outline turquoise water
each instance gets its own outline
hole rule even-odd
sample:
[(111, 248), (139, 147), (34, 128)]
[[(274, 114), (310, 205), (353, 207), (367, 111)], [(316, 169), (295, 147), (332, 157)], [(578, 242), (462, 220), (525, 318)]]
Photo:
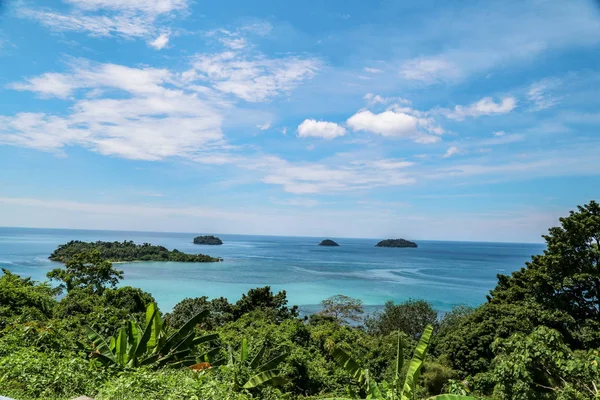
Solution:
[(538, 244), (479, 243), (467, 242), (418, 241), (419, 248), (394, 249), (374, 247), (378, 240), (333, 238), (341, 247), (321, 247), (316, 245), (324, 238), (218, 235), (225, 243), (221, 246), (202, 246), (192, 244), (193, 233), (166, 233), (7, 228), (0, 228), (0, 266), (24, 276), (30, 276), (36, 280), (45, 280), (45, 274), (57, 265), (46, 258), (57, 246), (70, 240), (97, 241), (132, 240), (137, 243), (147, 242), (191, 253), (203, 253), (224, 258), (224, 263), (194, 263), (142, 262), (118, 264), (125, 277), (123, 284), (139, 287), (153, 294), (162, 310), (167, 311), (185, 297), (226, 297), (233, 302), (251, 288), (270, 284), (274, 290), (286, 289), (291, 304), (298, 304), (306, 311), (312, 311), (323, 299), (339, 293), (362, 299), (366, 305), (378, 306), (389, 300), (402, 301), (411, 298), (429, 300), (439, 311), (446, 311), (458, 304), (477, 305), (483, 303), (489, 290), (495, 286), (497, 273), (507, 274), (522, 267), (531, 255), (540, 253), (545, 246)]

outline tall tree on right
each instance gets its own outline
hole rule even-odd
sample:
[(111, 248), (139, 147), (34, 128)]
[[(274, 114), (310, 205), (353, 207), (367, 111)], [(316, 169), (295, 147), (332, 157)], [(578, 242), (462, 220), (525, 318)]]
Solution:
[(498, 275), (499, 283), (488, 297), (491, 303), (512, 303), (525, 301), (534, 302), (548, 310), (558, 310), (569, 316), (573, 322), (569, 329), (569, 333), (573, 334), (577, 347), (600, 346), (600, 205), (594, 201), (579, 207), (577, 211), (571, 211), (568, 217), (560, 218), (560, 226), (549, 229), (549, 233), (543, 236), (547, 244), (547, 248), (542, 255), (537, 255), (520, 270), (515, 272), (510, 276)]
[(509, 276), (499, 275), (497, 287), (491, 291), (487, 303), (477, 308), (473, 312), (458, 319), (451, 331), (441, 332), (436, 339), (434, 353), (447, 354), (452, 367), (470, 375), (488, 371), (495, 356), (490, 347), (498, 339), (506, 339), (517, 333), (529, 334), (537, 327), (543, 326), (555, 329), (561, 333), (567, 346), (572, 349), (591, 349), (600, 347), (600, 205), (594, 200), (560, 219), (560, 225), (549, 229), (548, 234), (543, 236), (548, 247), (541, 255), (537, 255), (521, 269)]

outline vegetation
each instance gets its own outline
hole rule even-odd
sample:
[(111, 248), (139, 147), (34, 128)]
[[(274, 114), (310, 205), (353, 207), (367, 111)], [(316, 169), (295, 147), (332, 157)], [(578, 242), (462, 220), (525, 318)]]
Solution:
[(119, 280), (123, 278), (123, 271), (119, 271), (114, 269), (111, 263), (103, 258), (98, 250), (93, 250), (88, 252), (76, 254), (68, 259), (65, 264), (65, 268), (55, 268), (46, 275), (51, 280), (61, 281), (60, 290), (65, 289), (69, 292), (76, 288), (89, 288), (97, 294), (102, 294), (106, 286), (115, 287)]
[(95, 250), (99, 252), (101, 258), (107, 261), (114, 262), (151, 261), (197, 262), (215, 262), (222, 261), (222, 259), (200, 254), (195, 255), (183, 253), (176, 249), (170, 251), (166, 248), (162, 246), (157, 246), (146, 243), (137, 246), (133, 241), (113, 242), (105, 242), (101, 241), (93, 242), (71, 241), (67, 243), (59, 246), (49, 257), (50, 260), (65, 263), (77, 255), (83, 253), (88, 253)]
[(0, 281), (0, 394), (20, 399), (70, 399), (84, 394), (97, 399), (285, 399), (336, 399), (437, 400), (482, 399), (495, 400), (600, 400), (599, 302), (600, 278), (600, 207), (593, 201), (564, 218), (546, 235), (547, 249), (510, 276), (500, 276), (486, 303), (476, 308), (458, 307), (439, 318), (429, 303), (414, 299), (399, 304), (387, 303), (380, 313), (362, 318), (362, 302), (340, 294), (322, 302), (322, 311), (301, 319), (297, 307), (288, 305), (286, 292), (273, 293), (268, 286), (251, 290), (234, 303), (225, 298), (209, 299), (204, 296), (182, 300), (167, 316), (161, 313), (150, 294), (132, 287), (114, 288), (122, 276), (95, 247), (69, 256), (64, 268), (49, 274), (63, 285), (57, 288), (20, 277), (4, 269)]
[(419, 246), (414, 242), (409, 241), (404, 239), (387, 239), (381, 241), (376, 244), (376, 247), (380, 247), (403, 248), (415, 248)]
[(334, 241), (329, 239), (325, 239), (319, 243), (319, 246), (333, 246), (331, 247), (339, 246), (339, 244), (338, 243)]
[(222, 245), (223, 243), (221, 239), (217, 237), (210, 235), (206, 235), (208, 236), (198, 236), (193, 239), (193, 243), (195, 244), (206, 245)]
[(330, 317), (334, 320), (340, 323), (347, 323), (362, 321), (362, 314), (364, 313), (363, 304), (361, 300), (339, 294), (326, 299), (321, 302), (322, 310), (319, 315)]

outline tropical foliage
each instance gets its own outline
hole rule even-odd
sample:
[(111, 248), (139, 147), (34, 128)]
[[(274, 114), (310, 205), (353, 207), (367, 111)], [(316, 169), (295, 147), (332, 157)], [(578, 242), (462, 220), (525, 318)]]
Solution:
[(153, 365), (160, 366), (170, 364), (185, 366), (195, 364), (197, 359), (191, 353), (196, 345), (217, 340), (217, 334), (199, 336), (195, 337), (194, 327), (208, 315), (208, 311), (203, 311), (193, 316), (180, 328), (169, 335), (162, 321), (156, 305), (151, 302), (146, 311), (146, 322), (143, 328), (133, 319), (128, 320), (118, 331), (116, 335), (108, 341), (90, 327), (86, 325), (86, 333), (92, 344), (92, 348), (90, 352), (90, 357), (96, 357), (105, 364), (111, 364), (123, 367), (137, 367), (147, 365)]
[(163, 261), (186, 262), (213, 262), (222, 261), (222, 259), (200, 254), (187, 254), (175, 249), (171, 251), (162, 246), (157, 246), (146, 243), (139, 245), (135, 244), (133, 241), (111, 242), (98, 241), (94, 242), (86, 242), (74, 240), (62, 245), (58, 246), (48, 258), (53, 261), (65, 262), (82, 253), (88, 253), (95, 250), (99, 252), (102, 259), (113, 262), (136, 261)]
[(477, 308), (459, 307), (439, 317), (429, 302), (412, 300), (397, 304), (389, 303), (376, 314), (361, 318), (362, 305), (359, 300), (340, 295), (323, 301), (321, 313), (300, 317), (298, 307), (288, 305), (285, 291), (274, 293), (269, 286), (253, 289), (234, 302), (224, 298), (208, 299), (199, 287), (197, 298), (184, 299), (163, 317), (150, 293), (131, 287), (117, 287), (122, 275), (107, 261), (113, 259), (94, 246), (70, 247), (64, 268), (50, 274), (62, 284), (66, 293), (46, 283), (38, 283), (5, 270), (0, 277), (0, 395), (23, 399), (70, 399), (84, 394), (97, 399), (285, 399), (337, 399), (454, 400), (471, 398), (497, 400), (598, 400), (600, 383), (599, 270), (600, 206), (593, 201), (562, 219), (545, 237), (548, 248), (512, 276), (502, 276), (486, 302)]

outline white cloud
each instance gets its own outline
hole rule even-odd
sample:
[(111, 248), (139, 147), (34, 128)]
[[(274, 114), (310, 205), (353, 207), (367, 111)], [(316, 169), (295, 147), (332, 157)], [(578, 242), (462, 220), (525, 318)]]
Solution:
[(169, 42), (170, 33), (161, 33), (157, 38), (150, 42), (149, 43), (150, 46), (158, 50), (160, 50), (167, 46)]
[(380, 168), (384, 170), (399, 169), (410, 167), (415, 165), (415, 162), (408, 161), (401, 159), (383, 159), (375, 161), (369, 164), (375, 167)]
[(503, 131), (495, 131), (497, 132), (493, 132), (492, 135), (497, 137), (504, 136), (505, 134), (505, 132)]
[(317, 163), (302, 163), (294, 164), (276, 157), (271, 157), (256, 164), (254, 168), (265, 171), (266, 175), (263, 179), (264, 183), (281, 186), (285, 192), (296, 194), (312, 194), (317, 193), (332, 194), (347, 191), (366, 190), (378, 187), (383, 187), (405, 185), (414, 183), (415, 179), (407, 172), (403, 170), (408, 164), (401, 165), (396, 163), (404, 163), (404, 161), (390, 160), (386, 163), (378, 164), (371, 161), (354, 161), (336, 166)]
[(281, 129), (281, 131), (283, 135), (287, 135), (287, 127), (285, 127)]
[(45, 73), (40, 76), (27, 79), (23, 82), (13, 83), (8, 86), (14, 89), (32, 91), (44, 96), (54, 96), (62, 98), (70, 97), (77, 89), (106, 87), (123, 90), (132, 94), (139, 94), (162, 93), (165, 89), (161, 86), (171, 79), (171, 73), (165, 69), (143, 68), (132, 68), (115, 64), (98, 64), (90, 63), (84, 60), (79, 60), (71, 64), (71, 73)]
[(476, 118), (482, 116), (507, 113), (511, 111), (516, 107), (517, 103), (515, 98), (511, 96), (503, 97), (499, 102), (495, 102), (491, 97), (486, 97), (468, 106), (457, 105), (453, 110), (441, 109), (442, 114), (449, 118), (457, 120), (463, 120), (468, 117)]
[(234, 50), (238, 50), (242, 49), (247, 46), (247, 41), (243, 38), (242, 38), (220, 37), (220, 40), (222, 44), (229, 48)]
[(199, 158), (209, 151), (214, 157), (216, 149), (221, 149), (224, 143), (221, 125), (223, 117), (217, 103), (200, 98), (198, 94), (169, 88), (169, 83), (176, 83), (176, 77), (168, 71), (148, 68), (133, 68), (112, 64), (93, 64), (81, 61), (72, 66), (71, 74), (46, 74), (12, 86), (18, 89), (34, 91), (43, 95), (66, 97), (78, 90), (94, 91), (100, 89), (116, 96), (110, 97), (81, 99), (74, 102), (69, 115), (63, 116), (51, 115), (40, 113), (21, 113), (14, 116), (0, 116), (0, 143), (57, 152), (68, 146), (79, 145), (103, 154), (133, 159), (156, 160), (173, 157)]
[(383, 71), (383, 70), (375, 68), (367, 67), (365, 67), (364, 70), (366, 72), (374, 74), (382, 73)]
[(50, 9), (20, 7), (17, 14), (22, 17), (34, 19), (51, 29), (57, 31), (67, 31), (86, 32), (91, 36), (119, 36), (129, 38), (150, 37), (156, 34), (158, 17), (167, 15), (186, 9), (188, 4), (188, 0), (156, 0), (152, 1), (140, 0), (67, 0), (73, 7), (70, 11), (66, 12), (55, 11)]
[(346, 134), (346, 129), (338, 124), (331, 122), (323, 121), (319, 121), (312, 119), (305, 119), (298, 127), (298, 137), (316, 137), (330, 140), (337, 137), (342, 136)]
[(175, 10), (187, 8), (188, 0), (154, 0), (150, 1), (146, 0), (64, 0), (79, 8), (87, 10), (92, 10), (109, 9), (116, 10), (139, 11), (153, 15), (168, 13)]
[(433, 143), (439, 141), (439, 137), (427, 133), (441, 133), (431, 120), (426, 118), (420, 118), (403, 111), (389, 110), (376, 114), (368, 110), (362, 110), (350, 117), (347, 121), (348, 126), (355, 131), (364, 131), (377, 134), (386, 137), (393, 137), (408, 138), (420, 143)]
[(363, 96), (363, 99), (367, 101), (370, 105), (381, 104), (389, 104), (394, 102), (400, 104), (410, 105), (412, 101), (399, 97), (385, 97), (371, 93), (368, 93)]
[(426, 83), (433, 83), (439, 81), (445, 81), (459, 78), (461, 74), (459, 67), (453, 63), (441, 58), (419, 58), (407, 61), (402, 66), (399, 73), (406, 79), (411, 80), (422, 81)]
[(443, 156), (444, 158), (448, 158), (453, 156), (454, 155), (459, 154), (460, 150), (456, 146), (453, 146), (449, 147)]
[(28, 79), (24, 82), (12, 83), (7, 87), (17, 90), (23, 90), (34, 91), (44, 96), (64, 98), (68, 97), (76, 87), (71, 77), (67, 75), (58, 73), (46, 73), (40, 76)]
[(281, 58), (269, 58), (261, 54), (252, 55), (245, 52), (226, 51), (221, 53), (213, 54), (202, 54), (195, 57), (194, 68), (200, 74), (200, 78), (210, 83), (216, 89), (224, 93), (228, 93), (250, 102), (259, 102), (266, 101), (281, 93), (288, 92), (304, 81), (313, 77), (319, 68), (320, 63), (317, 59), (294, 56), (289, 56)]
[(270, 129), (271, 125), (271, 123), (272, 122), (268, 121), (262, 124), (257, 124), (256, 127), (261, 130), (264, 131)]
[(110, 17), (98, 15), (62, 14), (57, 12), (27, 9), (22, 9), (18, 12), (20, 16), (34, 19), (51, 29), (57, 31), (66, 31), (87, 32), (92, 36), (111, 36), (116, 35), (128, 38), (147, 37), (152, 33), (153, 29), (150, 22), (145, 18), (134, 16), (127, 16), (117, 15)]
[(559, 84), (560, 86), (560, 81), (553, 79), (543, 79), (543, 80), (536, 82), (530, 86), (527, 95), (528, 100), (533, 104), (534, 110), (538, 111), (553, 107), (559, 103), (559, 98), (556, 97), (548, 93), (550, 90), (555, 89)]

